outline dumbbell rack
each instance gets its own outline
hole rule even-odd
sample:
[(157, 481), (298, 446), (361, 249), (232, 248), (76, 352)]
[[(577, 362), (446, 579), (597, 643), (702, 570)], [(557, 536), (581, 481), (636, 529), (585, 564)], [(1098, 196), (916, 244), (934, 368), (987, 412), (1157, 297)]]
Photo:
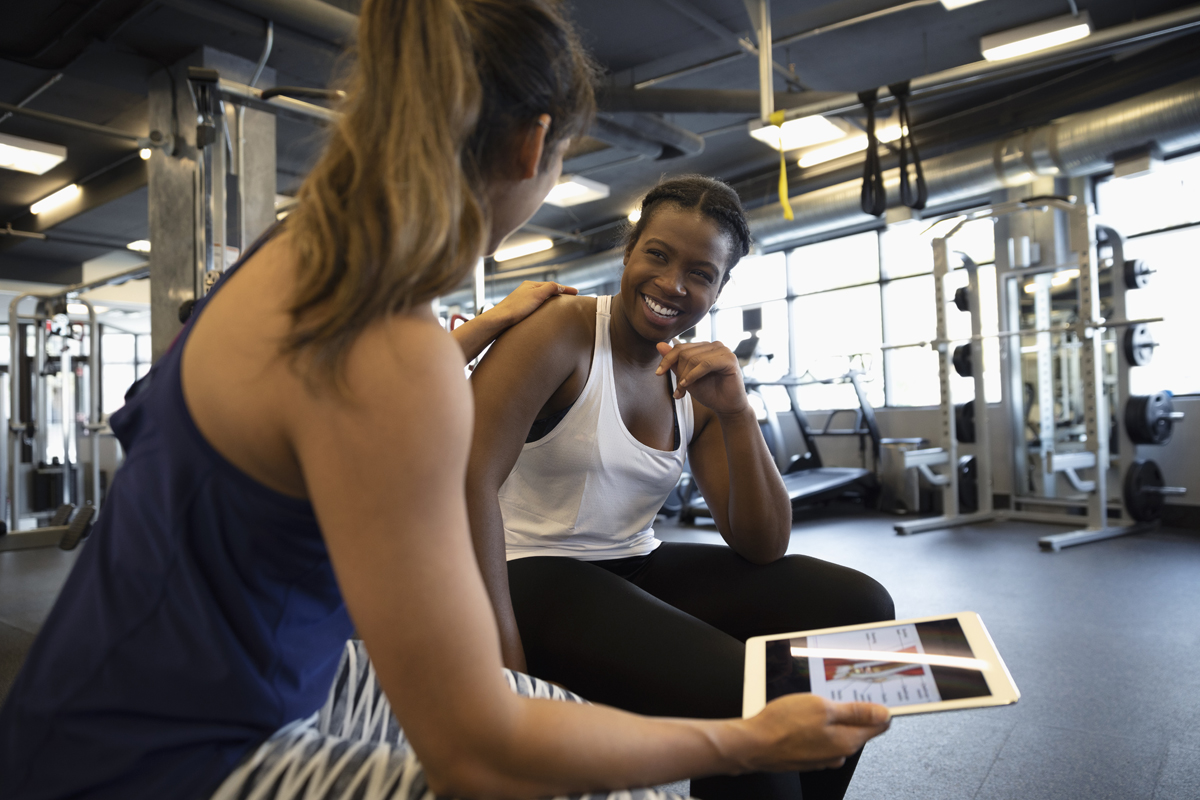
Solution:
[[(1085, 204), (1065, 197), (1039, 197), (996, 205), (965, 216), (944, 236), (933, 240), (937, 338), (929, 344), (939, 353), (941, 447), (905, 452), (905, 468), (917, 468), (928, 481), (942, 489), (944, 515), (934, 518), (896, 523), (897, 534), (906, 535), (1003, 519), (1058, 524), (1077, 524), (1079, 510), (1086, 511), (1086, 528), (1041, 538), (1038, 546), (1056, 552), (1066, 547), (1147, 530), (1158, 523), (1135, 520), (1124, 503), (1109, 504), (1109, 412), (1104, 380), (1104, 330), (1160, 321), (1156, 319), (1128, 320), (1125, 307), (1121, 240), (1114, 230), (1103, 229), (1113, 253), (1114, 319), (1106, 320), (1101, 316), (1095, 223)], [(968, 221), (1030, 211), (1048, 212), (1061, 210), (1068, 219), (1069, 263), (1032, 266), (1028, 255), (1015, 254), (1016, 267), (998, 275), (998, 290), (1009, 298), (1010, 315), (1001, 315), (998, 336), (1009, 348), (1008, 358), (1000, 358), (1004, 384), (1010, 394), (1021, 387), (1020, 336), (1033, 335), (1037, 343), (1041, 421), (1040, 452), (1043, 494), (1030, 496), (1017, 490), (1020, 481), (1015, 482), (1009, 509), (994, 508), (990, 436), (984, 377), (981, 299), (977, 268), (969, 258), (963, 258), (969, 279), (966, 294), (971, 320), (970, 350), (975, 399), (975, 457), (978, 505), (974, 513), (961, 513), (957, 419), (950, 389), (950, 371), (954, 366), (954, 347), (947, 330), (945, 278), (951, 273), (949, 239)], [(1054, 432), (1051, 335), (1073, 329), (1080, 343), (1086, 450), (1057, 451)], [(1052, 327), (1050, 323), (1050, 279), (1055, 271), (1068, 267), (1078, 268), (1078, 320), (1073, 325)], [(1021, 329), (1019, 325), (1019, 281), (1032, 276), (1035, 289), (1035, 329)], [(1136, 460), (1136, 444), (1130, 440), (1125, 425), (1119, 425), (1119, 474), (1128, 475)], [(1117, 401), (1129, 398), (1129, 365), (1118, 355)], [(1073, 497), (1056, 497), (1056, 476), (1061, 472), (1078, 494)], [(1024, 425), (1013, 427), (1014, 453), (1024, 454)], [(1143, 489), (1165, 494), (1183, 491), (1161, 486)], [(1080, 478), (1079, 470), (1092, 471), (1091, 479)], [(941, 474), (931, 470), (934, 465), (947, 468)], [(1023, 403), (1019, 392), (1012, 403)], [(888, 349), (912, 345), (884, 345)]]

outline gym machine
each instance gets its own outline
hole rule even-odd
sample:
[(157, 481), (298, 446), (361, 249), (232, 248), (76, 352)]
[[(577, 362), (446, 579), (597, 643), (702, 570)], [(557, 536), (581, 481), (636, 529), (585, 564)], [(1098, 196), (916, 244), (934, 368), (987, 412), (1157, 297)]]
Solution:
[[(100, 505), (102, 493), (98, 440), (106, 425), (101, 414), (101, 383), (100, 328), (92, 302), (80, 295), (90, 290), (148, 276), (149, 265), (142, 265), (95, 281), (73, 285), (51, 294), (25, 293), (10, 302), (8, 321), (11, 352), (7, 377), (8, 403), (0, 403), (0, 413), (8, 433), (7, 445), (0, 450), (0, 505), (5, 511), (0, 527), (0, 551), (52, 546), (73, 550), (85, 536)], [(56, 464), (50, 456), (50, 427), (56, 411), (60, 421), (62, 457)], [(89, 312), (86, 326), (69, 320), (67, 302), (83, 304)], [(91, 444), (88, 464), (72, 456), (85, 438)], [(21, 531), (21, 522), (30, 518), (46, 521), (43, 526)], [(27, 299), (36, 302), (29, 311)]]
[[(1087, 519), (1084, 529), (1042, 537), (1038, 546), (1047, 551), (1151, 529), (1161, 514), (1164, 496), (1183, 494), (1185, 489), (1166, 486), (1156, 463), (1136, 459), (1138, 444), (1163, 444), (1182, 415), (1174, 410), (1168, 393), (1136, 398), (1129, 394), (1129, 368), (1147, 363), (1155, 347), (1146, 326), (1161, 319), (1127, 319), (1124, 292), (1145, 286), (1151, 273), (1141, 262), (1124, 260), (1122, 237), (1110, 228), (1096, 225), (1085, 204), (1067, 197), (1043, 196), (1000, 204), (963, 216), (946, 235), (932, 240), (938, 338), (931, 342), (883, 346), (885, 350), (930, 345), (938, 353), (941, 402), (940, 446), (904, 452), (904, 468), (918, 470), (927, 482), (942, 489), (943, 515), (938, 518), (899, 522), (894, 529), (902, 535), (1005, 519), (1068, 525)], [(1009, 240), (1009, 269), (996, 271), (1000, 313), (997, 334), (984, 334), (978, 268), (968, 256), (961, 259), (969, 281), (948, 301), (945, 280), (952, 270), (949, 239), (969, 221), (1024, 213), (1061, 213), (1066, 219), (1069, 257), (1061, 263), (1033, 265), (1028, 240)], [(990, 431), (982, 366), (984, 339), (1000, 340), (1004, 405), (1012, 411), (1013, 490), (1008, 510), (994, 507)], [(1052, 283), (1056, 273), (1072, 276), (1076, 297), (1073, 321), (1053, 325)], [(971, 314), (971, 335), (965, 343), (947, 337), (947, 305)], [(974, 381), (974, 400), (955, 406), (951, 396), (951, 370)], [(1104, 253), (1111, 278), (1111, 319), (1101, 315), (1099, 256)], [(1077, 406), (1081, 423), (1061, 436), (1056, 404), (1065, 412)], [(1109, 473), (1114, 465), (1123, 477), (1121, 502), (1111, 502)], [(1022, 327), (1021, 299), (1026, 293), (1033, 296), (1034, 327)], [(1125, 401), (1123, 425), (1110, 418), (1109, 410)], [(1023, 372), (1026, 354), (1032, 355), (1036, 365), (1030, 381)], [(1055, 351), (1059, 354), (1059, 394), (1055, 395)], [(959, 455), (959, 443), (975, 445), (973, 455)], [(1027, 421), (1034, 405), (1038, 412), (1036, 424)], [(1060, 491), (1060, 474), (1070, 489)], [(1036, 439), (1027, 438), (1027, 429), (1036, 431)]]

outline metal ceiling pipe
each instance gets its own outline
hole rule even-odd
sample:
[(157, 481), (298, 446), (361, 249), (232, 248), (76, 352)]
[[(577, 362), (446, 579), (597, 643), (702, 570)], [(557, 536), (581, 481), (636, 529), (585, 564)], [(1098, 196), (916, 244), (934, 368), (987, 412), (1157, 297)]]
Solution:
[(593, 137), (649, 158), (671, 158), (696, 155), (704, 151), (704, 139), (697, 134), (653, 115), (645, 114), (629, 114), (619, 121), (598, 113), (589, 132)]
[(255, 15), (321, 40), (343, 45), (353, 38), (358, 22), (358, 16), (318, 0), (221, 0), (224, 4)]
[[(1021, 134), (931, 159), (924, 164), (931, 206), (948, 205), (1005, 188), (1026, 185), (1037, 175), (1072, 177), (1096, 173), (1110, 167), (1114, 155), (1155, 144), (1166, 154), (1200, 145), (1200, 79), (1193, 79), (1099, 109), (1077, 114)], [(795, 221), (784, 220), (778, 202), (750, 211), (751, 229), (760, 248), (773, 249), (800, 238), (871, 222), (874, 218), (860, 211), (860, 181), (855, 180), (791, 198)], [(890, 207), (899, 204), (899, 171), (893, 169), (884, 174)]]
[(663, 155), (663, 145), (650, 141), (633, 130), (602, 116), (597, 115), (594, 120), (588, 132), (589, 136), (615, 147), (652, 159), (657, 159)]
[[(1082, 59), (1108, 55), (1136, 46), (1144, 47), (1200, 31), (1200, 4), (1099, 31), (1082, 39), (1025, 55), (998, 61), (979, 61), (913, 79), (909, 85), (913, 98), (932, 95), (956, 87), (983, 83), (990, 79), (1049, 69)], [(790, 108), (786, 113), (787, 120), (812, 115), (842, 114), (861, 111), (862, 106), (856, 94), (844, 93)], [(890, 92), (882, 87), (879, 92), (880, 100), (891, 100)]]
[[(924, 165), (931, 206), (950, 205), (1005, 188), (1028, 184), (1036, 175), (1077, 176), (1097, 173), (1111, 166), (1114, 155), (1153, 145), (1168, 154), (1200, 146), (1200, 77), (1096, 110), (1080, 113), (1024, 133), (928, 160)], [(752, 233), (759, 248), (771, 251), (803, 238), (875, 222), (876, 218), (860, 211), (861, 180), (853, 180), (789, 198), (795, 220), (785, 220), (778, 202), (748, 212)], [(615, 280), (620, 275), (622, 251), (618, 248), (564, 263), (530, 267), (489, 276), (488, 298), (500, 299), (523, 280), (554, 274), (556, 280), (584, 290)], [(889, 205), (899, 205), (898, 169), (884, 173)], [(452, 304), (458, 293), (443, 299)]]
[[(600, 111), (617, 112), (683, 113), (721, 113), (758, 115), (760, 103), (759, 93), (754, 90), (663, 89), (601, 88), (596, 96)], [(840, 93), (808, 91), (799, 93), (781, 92), (775, 95), (776, 108), (785, 109), (805, 105), (835, 96), (841, 97)]]

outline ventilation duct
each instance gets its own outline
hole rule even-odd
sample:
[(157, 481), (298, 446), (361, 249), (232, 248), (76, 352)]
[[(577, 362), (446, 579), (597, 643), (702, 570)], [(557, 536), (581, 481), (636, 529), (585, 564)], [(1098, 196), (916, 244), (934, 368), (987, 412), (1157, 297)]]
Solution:
[[(949, 205), (1005, 188), (1026, 185), (1036, 176), (1083, 176), (1109, 169), (1116, 155), (1155, 144), (1166, 155), (1200, 146), (1200, 77), (1093, 111), (1076, 114), (1027, 132), (928, 160), (925, 164), (930, 206)], [(753, 237), (763, 250), (777, 250), (798, 239), (871, 223), (876, 219), (860, 211), (860, 180), (856, 180), (791, 197), (794, 221), (785, 220), (778, 202), (748, 212)], [(488, 297), (500, 299), (525, 279), (554, 275), (556, 280), (585, 290), (617, 279), (622, 265), (622, 251), (615, 249), (566, 263), (520, 269), (488, 276)], [(898, 169), (884, 173), (889, 205), (899, 205)], [(468, 302), (457, 293), (444, 299), (451, 303)]]

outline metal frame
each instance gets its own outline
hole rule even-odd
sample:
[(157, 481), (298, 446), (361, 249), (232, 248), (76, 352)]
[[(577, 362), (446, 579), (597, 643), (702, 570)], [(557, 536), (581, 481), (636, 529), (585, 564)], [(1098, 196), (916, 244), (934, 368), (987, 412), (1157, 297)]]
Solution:
[[(1109, 407), (1105, 382), (1104, 347), (1106, 330), (1160, 319), (1128, 320), (1124, 301), (1123, 258), (1120, 235), (1110, 229), (1104, 229), (1113, 254), (1114, 319), (1101, 317), (1095, 223), (1086, 204), (1070, 198), (1042, 197), (999, 204), (964, 217), (946, 236), (933, 241), (937, 323), (937, 338), (931, 344), (939, 353), (942, 429), (942, 447), (905, 453), (905, 467), (919, 469), (932, 484), (942, 487), (944, 515), (936, 518), (896, 523), (895, 530), (904, 535), (1001, 519), (1072, 525), (1080, 519), (1070, 511), (1085, 509), (1087, 527), (1071, 532), (1041, 537), (1039, 547), (1054, 552), (1070, 546), (1149, 530), (1158, 524), (1134, 522), (1122, 503), (1110, 503)], [(947, 337), (945, 277), (951, 271), (948, 261), (948, 240), (967, 220), (993, 218), (1024, 211), (1061, 212), (1067, 217), (1068, 249), (1074, 256), (1056, 264), (1031, 266), (1027, 238), (1011, 250), (1009, 262), (1014, 268), (997, 272), (1001, 330), (994, 335), (1008, 345), (1002, 349), (1001, 367), (1014, 444), (1014, 484), (1011, 509), (994, 509), (989, 418), (985, 391), (982, 344), (981, 305), (977, 268), (965, 258), (972, 325), (971, 345), (976, 406), (975, 418), (979, 511), (962, 515), (958, 502), (958, 446), (950, 384), (952, 341)], [(1057, 452), (1055, 438), (1052, 334), (1074, 331), (1080, 341), (1086, 450)], [(1043, 472), (1040, 495), (1023, 494), (1028, 478), (1024, 463), (1025, 419), (1021, 372), (1021, 336), (1035, 336), (1041, 419), (1040, 453)], [(1054, 327), (1050, 315), (1050, 277), (1056, 269), (1078, 266), (1079, 322)], [(1034, 280), (1035, 328), (1019, 328), (1020, 282), (1030, 276)], [(1136, 457), (1136, 448), (1121, 425), (1117, 467), (1122, 476)], [(1128, 399), (1128, 365), (1118, 357), (1116, 403)], [(1061, 472), (1077, 495), (1058, 497), (1057, 476)], [(932, 473), (931, 466), (946, 466), (945, 474)], [(884, 345), (886, 350), (915, 345)], [(1078, 474), (1081, 469), (1092, 473), (1087, 479)]]
[[(0, 538), (0, 551), (52, 545), (60, 541), (64, 526), (20, 531), (18, 526), (23, 514), (24, 491), (21, 485), (21, 450), (28, 423), (21, 421), (21, 397), (20, 362), (26, 346), (21, 339), (21, 324), (34, 324), (37, 345), (32, 373), (34, 393), (33, 421), (39, 422), (46, 417), (41, 374), (45, 361), (45, 317), (38, 314), (23, 316), (18, 312), (21, 302), (29, 298), (45, 301), (72, 300), (88, 307), (88, 416), (87, 429), (92, 437), (97, 437), (106, 426), (101, 417), (101, 392), (102, 366), (99, 324), (94, 307), (88, 299), (79, 295), (92, 289), (121, 283), (149, 275), (149, 266), (145, 264), (98, 280), (72, 285), (51, 293), (26, 293), (13, 298), (9, 307), (10, 362), (8, 372), (8, 403), (0, 409), (8, 437), (5, 446), (0, 451), (0, 508), (5, 508), (9, 534)], [(91, 488), (92, 504), (98, 511), (101, 504), (99, 446), (93, 438), (91, 463), (87, 475)], [(35, 452), (44, 452), (47, 426), (38, 424)], [(64, 454), (64, 501), (68, 491), (67, 478), (70, 474), (69, 447)], [(63, 361), (63, 375), (69, 368), (69, 361)], [(69, 416), (64, 415), (64, 429)]]

